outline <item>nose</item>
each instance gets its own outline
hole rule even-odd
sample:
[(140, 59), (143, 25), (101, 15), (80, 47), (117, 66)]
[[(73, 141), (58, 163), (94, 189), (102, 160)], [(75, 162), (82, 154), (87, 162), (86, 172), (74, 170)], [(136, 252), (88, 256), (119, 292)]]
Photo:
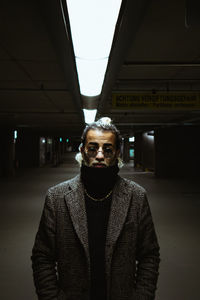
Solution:
[(99, 160), (104, 160), (104, 157), (103, 150), (98, 150), (97, 152), (96, 159)]

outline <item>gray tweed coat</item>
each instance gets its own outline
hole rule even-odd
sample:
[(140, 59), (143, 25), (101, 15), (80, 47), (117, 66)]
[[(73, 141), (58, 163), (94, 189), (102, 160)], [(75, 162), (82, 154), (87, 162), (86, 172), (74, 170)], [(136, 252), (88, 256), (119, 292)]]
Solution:
[[(32, 254), (32, 262), (34, 281), (39, 300), (89, 300), (90, 280), (90, 262), (88, 241), (87, 222), (83, 187), (79, 175), (70, 180), (57, 185), (48, 191), (43, 211)], [(155, 293), (158, 274), (159, 258), (159, 248), (156, 236), (149, 206), (147, 200), (145, 190), (134, 182), (119, 177), (114, 189), (110, 215), (107, 232), (107, 238), (105, 251), (106, 261), (106, 275), (108, 291), (108, 300), (150, 300), (155, 299)]]

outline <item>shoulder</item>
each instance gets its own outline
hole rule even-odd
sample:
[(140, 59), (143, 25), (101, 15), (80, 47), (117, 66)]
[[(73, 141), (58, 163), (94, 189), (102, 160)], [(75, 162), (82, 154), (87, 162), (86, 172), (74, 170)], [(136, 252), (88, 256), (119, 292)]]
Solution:
[(126, 193), (134, 194), (139, 196), (143, 196), (146, 195), (146, 190), (141, 186), (137, 183), (132, 180), (131, 180), (124, 178), (120, 177), (119, 180), (120, 189), (123, 193), (123, 191)]
[(125, 178), (121, 178), (120, 181), (121, 191), (125, 197), (130, 200), (130, 205), (129, 210), (130, 214), (136, 215), (134, 214), (137, 213), (138, 213), (140, 217), (144, 212), (148, 214), (146, 215), (150, 215), (150, 207), (148, 201), (147, 193), (145, 189), (137, 183), (131, 180)]
[(62, 197), (66, 195), (72, 191), (73, 190), (77, 188), (80, 184), (80, 175), (77, 175), (77, 176), (71, 179), (60, 183), (54, 186), (49, 188), (47, 192), (47, 196), (52, 197)]

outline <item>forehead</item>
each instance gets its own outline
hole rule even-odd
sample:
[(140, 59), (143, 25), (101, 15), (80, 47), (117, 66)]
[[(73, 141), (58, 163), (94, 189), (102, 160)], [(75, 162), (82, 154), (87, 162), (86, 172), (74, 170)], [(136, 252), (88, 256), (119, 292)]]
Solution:
[(100, 145), (107, 144), (113, 144), (111, 145), (115, 146), (115, 134), (113, 132), (109, 131), (107, 131), (103, 130), (103, 131), (96, 129), (92, 129), (88, 131), (86, 137), (86, 144), (92, 143), (96, 143)]

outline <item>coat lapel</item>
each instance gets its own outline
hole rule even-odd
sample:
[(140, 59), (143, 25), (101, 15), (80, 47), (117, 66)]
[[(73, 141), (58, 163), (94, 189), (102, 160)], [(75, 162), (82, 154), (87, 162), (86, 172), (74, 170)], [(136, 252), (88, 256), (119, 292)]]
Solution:
[[(106, 257), (106, 274), (109, 279), (113, 250), (116, 242), (119, 236), (126, 218), (130, 202), (130, 194), (127, 188), (126, 182), (120, 177), (114, 188), (110, 214), (108, 225), (106, 243), (105, 251)], [(84, 248), (88, 261), (88, 265), (90, 268), (89, 247), (88, 239), (87, 218), (85, 205), (84, 194), (84, 189), (79, 176), (76, 176), (70, 184), (71, 190), (65, 196), (66, 203), (76, 232)], [(108, 279), (108, 284), (110, 283)]]
[(88, 261), (90, 265), (89, 252), (88, 235), (86, 211), (84, 197), (84, 191), (83, 186), (80, 179), (80, 176), (76, 176), (72, 182), (71, 180), (70, 188), (71, 186), (71, 191), (66, 195), (65, 196), (66, 203), (68, 207), (71, 218), (76, 232), (84, 248)]
[(125, 182), (121, 177), (117, 183), (116, 182), (115, 188), (113, 192), (113, 197), (111, 206), (110, 217), (109, 219), (107, 232), (106, 247), (105, 251), (106, 257), (106, 273), (108, 277), (110, 273), (111, 262), (114, 246), (119, 236), (125, 222), (130, 202), (130, 194), (127, 188), (126, 182)]

